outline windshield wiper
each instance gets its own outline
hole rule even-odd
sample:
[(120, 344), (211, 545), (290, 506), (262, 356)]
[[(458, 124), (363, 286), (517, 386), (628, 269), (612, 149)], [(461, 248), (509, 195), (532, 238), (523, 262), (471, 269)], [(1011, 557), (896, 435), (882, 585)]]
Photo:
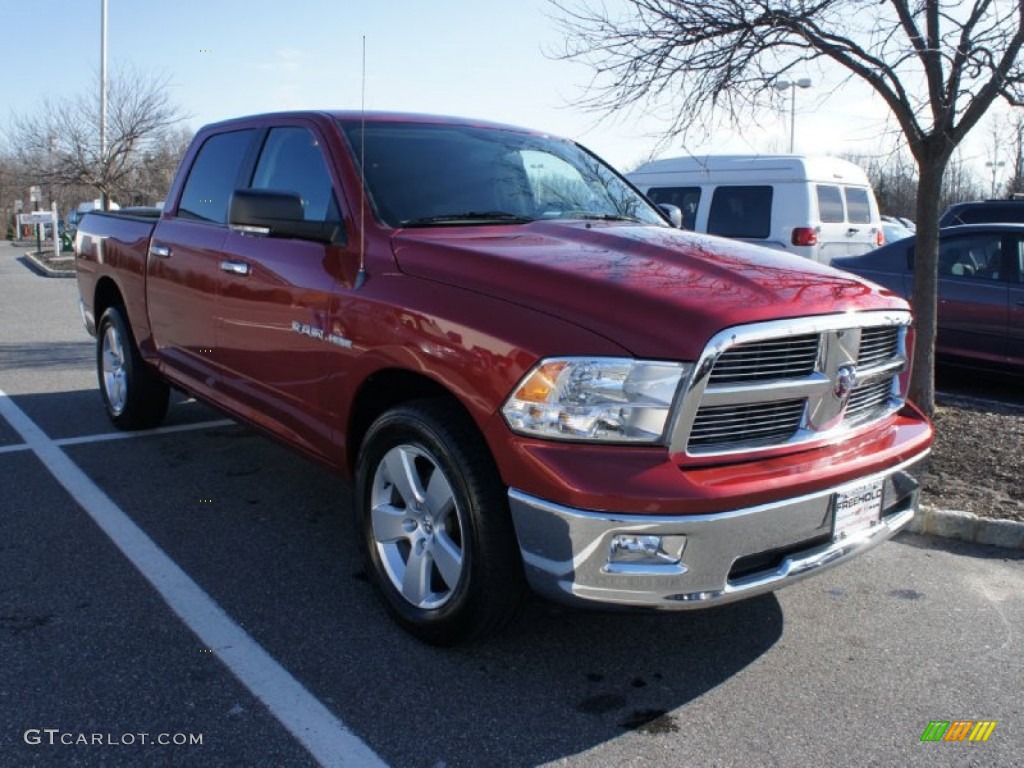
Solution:
[(482, 212), (471, 211), (462, 213), (445, 214), (408, 219), (400, 222), (402, 227), (415, 227), (489, 223), (517, 224), (528, 223), (535, 220), (531, 217), (499, 211), (488, 211)]
[(625, 221), (639, 223), (643, 223), (643, 220), (637, 217), (623, 214), (608, 214), (586, 213), (573, 213), (571, 217), (580, 219), (591, 220), (614, 221)]

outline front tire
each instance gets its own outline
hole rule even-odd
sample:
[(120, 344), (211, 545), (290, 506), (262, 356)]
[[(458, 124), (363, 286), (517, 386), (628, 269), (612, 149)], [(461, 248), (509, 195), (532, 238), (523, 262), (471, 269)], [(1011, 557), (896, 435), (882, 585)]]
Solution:
[(136, 430), (157, 427), (163, 420), (167, 411), (169, 399), (169, 386), (152, 372), (143, 361), (129, 327), (122, 307), (113, 305), (105, 311), (99, 323), (97, 335), (97, 371), (102, 398), (109, 418), (119, 429)]
[(506, 495), (488, 448), (475, 426), (457, 405), (443, 400), (424, 400), (400, 406), (384, 413), (370, 428), (363, 443), (356, 469), (356, 512), (370, 579), (394, 619), (409, 632), (431, 645), (450, 645), (495, 633), (515, 616), (525, 593), (525, 583)]

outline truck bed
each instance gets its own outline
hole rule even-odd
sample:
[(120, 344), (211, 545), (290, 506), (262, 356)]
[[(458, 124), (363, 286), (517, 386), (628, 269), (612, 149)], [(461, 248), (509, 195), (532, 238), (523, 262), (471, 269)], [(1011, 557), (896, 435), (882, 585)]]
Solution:
[(128, 315), (136, 331), (148, 327), (145, 305), (145, 271), (149, 245), (160, 212), (156, 209), (148, 210), (134, 209), (128, 212), (89, 212), (81, 220), (75, 242), (76, 268), (83, 317), (90, 332), (94, 334), (98, 318), (94, 305), (95, 297), (102, 293), (100, 281), (110, 280), (125, 299)]

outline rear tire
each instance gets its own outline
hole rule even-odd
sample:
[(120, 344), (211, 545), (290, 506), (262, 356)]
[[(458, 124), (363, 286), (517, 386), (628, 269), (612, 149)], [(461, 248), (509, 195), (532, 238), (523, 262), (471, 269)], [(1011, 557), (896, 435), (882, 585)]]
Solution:
[(374, 421), (363, 442), (356, 468), (356, 513), (370, 580), (395, 621), (420, 640), (437, 646), (451, 645), (496, 633), (515, 617), (526, 593), (523, 571), (504, 486), (501, 482), (487, 446), (472, 422), (456, 404), (443, 400), (422, 400), (393, 408)]
[(122, 306), (112, 306), (105, 311), (99, 323), (97, 335), (97, 371), (102, 398), (109, 418), (119, 429), (130, 430), (146, 429), (158, 426), (166, 415), (169, 399), (169, 386), (155, 375), (143, 361), (129, 327)]

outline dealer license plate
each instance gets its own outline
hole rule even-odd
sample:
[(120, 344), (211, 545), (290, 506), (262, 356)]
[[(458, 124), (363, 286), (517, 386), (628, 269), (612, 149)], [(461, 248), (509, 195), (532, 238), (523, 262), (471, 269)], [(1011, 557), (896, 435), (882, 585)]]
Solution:
[(846, 537), (875, 525), (879, 520), (882, 507), (883, 491), (883, 480), (877, 480), (872, 482), (855, 486), (849, 486), (836, 492), (834, 496), (834, 538), (838, 539)]

